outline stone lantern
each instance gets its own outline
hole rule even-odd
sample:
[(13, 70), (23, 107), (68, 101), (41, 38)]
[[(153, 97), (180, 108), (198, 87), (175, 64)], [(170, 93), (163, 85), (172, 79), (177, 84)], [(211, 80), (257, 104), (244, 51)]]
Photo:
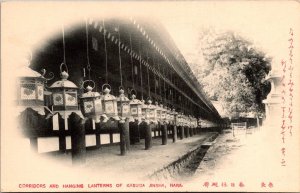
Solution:
[(278, 71), (274, 70), (269, 73), (265, 80), (270, 82), (271, 84), (271, 90), (267, 97), (267, 99), (263, 100), (264, 105), (265, 103), (265, 107), (266, 117), (265, 124), (270, 125), (277, 125), (279, 120), (276, 118), (281, 109), (280, 102), (281, 104), (280, 88), (281, 84), (280, 84), (282, 77), (279, 73)]

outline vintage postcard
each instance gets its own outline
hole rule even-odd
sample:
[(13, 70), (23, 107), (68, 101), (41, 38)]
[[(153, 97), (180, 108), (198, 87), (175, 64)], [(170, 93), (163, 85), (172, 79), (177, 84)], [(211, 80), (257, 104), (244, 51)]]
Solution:
[(300, 1), (202, 1), (1, 1), (1, 192), (157, 192), (161, 191), (188, 192), (300, 192), (300, 184), (299, 80), (300, 48)]

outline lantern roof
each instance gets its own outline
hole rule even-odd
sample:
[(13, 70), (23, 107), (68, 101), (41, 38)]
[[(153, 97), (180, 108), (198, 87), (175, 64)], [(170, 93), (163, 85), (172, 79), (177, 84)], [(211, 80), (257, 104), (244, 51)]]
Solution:
[(39, 78), (44, 78), (41, 74), (31, 69), (30, 67), (26, 66), (27, 67), (23, 67), (19, 70), (18, 71), (18, 77), (24, 77)]
[(129, 99), (125, 96), (124, 91), (123, 89), (120, 89), (119, 93), (120, 91), (120, 95), (117, 97), (117, 101), (129, 101)]
[(132, 101), (131, 99), (130, 104), (142, 104), (142, 102), (138, 99), (136, 99), (136, 97), (133, 93), (132, 97)]
[(96, 97), (101, 96), (99, 92), (94, 92), (92, 91), (92, 87), (88, 86), (87, 87), (86, 89), (88, 92), (82, 94), (81, 98), (83, 98)]
[(110, 94), (110, 89), (108, 88), (106, 88), (102, 91), (104, 92), (103, 99), (106, 100), (116, 100), (116, 97)]
[(63, 71), (61, 74), (61, 77), (62, 79), (55, 82), (49, 87), (51, 88), (78, 88), (74, 83), (66, 79), (69, 77), (69, 76), (67, 72)]

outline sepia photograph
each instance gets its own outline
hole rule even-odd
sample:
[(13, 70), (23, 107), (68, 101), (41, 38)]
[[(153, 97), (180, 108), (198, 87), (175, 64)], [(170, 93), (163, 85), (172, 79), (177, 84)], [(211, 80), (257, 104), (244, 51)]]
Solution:
[(209, 1), (194, 1), (1, 1), (1, 10), (1, 192), (296, 192), (300, 191), (299, 77), (300, 49), (300, 1)]

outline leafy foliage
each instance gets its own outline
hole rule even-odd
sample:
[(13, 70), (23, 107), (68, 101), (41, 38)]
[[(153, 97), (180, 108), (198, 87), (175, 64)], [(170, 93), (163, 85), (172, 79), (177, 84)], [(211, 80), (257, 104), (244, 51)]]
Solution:
[(221, 102), (223, 108), (228, 116), (234, 116), (238, 113), (246, 113), (250, 112), (261, 113), (265, 110), (262, 101), (266, 96), (271, 86), (266, 82), (263, 81), (265, 77), (271, 69), (270, 62), (271, 62), (270, 58), (267, 58), (264, 53), (254, 48), (254, 46), (248, 41), (240, 37), (233, 33), (229, 32), (218, 34), (213, 31), (209, 30), (200, 35), (199, 48), (200, 46), (199, 52), (203, 57), (201, 65), (192, 65), (192, 67), (196, 72), (197, 77), (200, 81), (204, 90), (209, 98)]

